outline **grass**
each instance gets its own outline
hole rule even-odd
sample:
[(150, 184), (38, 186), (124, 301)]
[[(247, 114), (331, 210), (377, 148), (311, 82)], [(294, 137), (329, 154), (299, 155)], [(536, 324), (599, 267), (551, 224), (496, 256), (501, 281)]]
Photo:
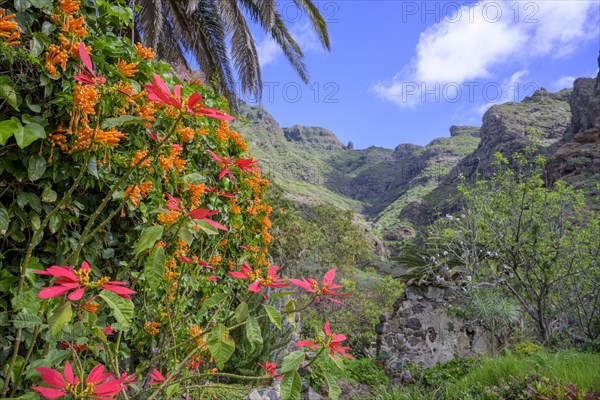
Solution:
[[(421, 371), (413, 371), (414, 382), (406, 386), (391, 387), (383, 385), (376, 386), (374, 400), (426, 400), (503, 399), (507, 400), (522, 399), (523, 387), (528, 388), (526, 378), (537, 377), (547, 378), (551, 382), (561, 385), (571, 384), (581, 391), (600, 390), (600, 354), (584, 353), (571, 350), (552, 352), (543, 349), (526, 355), (517, 355), (513, 353), (506, 353), (500, 356), (466, 360), (455, 360), (443, 365), (439, 365), (432, 369)], [(509, 397), (490, 397), (486, 390), (496, 387), (505, 387), (511, 385), (522, 388), (504, 395)]]
[(478, 367), (457, 382), (446, 387), (446, 399), (463, 399), (465, 393), (474, 382), (484, 386), (497, 386), (513, 379), (521, 380), (528, 376), (538, 375), (546, 377), (556, 383), (564, 385), (569, 383), (580, 389), (600, 389), (600, 354), (581, 353), (574, 351), (563, 351), (552, 353), (543, 350), (526, 356), (520, 356), (510, 353), (495, 357), (482, 359)]

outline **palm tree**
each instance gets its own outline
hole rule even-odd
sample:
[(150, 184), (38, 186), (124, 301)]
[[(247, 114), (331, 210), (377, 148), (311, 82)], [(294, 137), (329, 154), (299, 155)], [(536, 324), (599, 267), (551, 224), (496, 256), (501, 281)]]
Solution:
[[(262, 89), (262, 78), (255, 41), (250, 31), (247, 20), (257, 23), (265, 30), (280, 47), (290, 63), (304, 83), (308, 83), (309, 79), (302, 51), (288, 30), (273, 0), (133, 0), (133, 6), (140, 7), (135, 19), (136, 31), (144, 45), (153, 47), (160, 59), (174, 63), (189, 66), (185, 55), (193, 57), (206, 77), (215, 81), (219, 91), (228, 97), (234, 106), (236, 102), (235, 82), (232, 62), (236, 70), (242, 92), (260, 100)], [(311, 0), (293, 0), (296, 6), (307, 15), (323, 47), (329, 50), (330, 45), (326, 23), (318, 9)]]

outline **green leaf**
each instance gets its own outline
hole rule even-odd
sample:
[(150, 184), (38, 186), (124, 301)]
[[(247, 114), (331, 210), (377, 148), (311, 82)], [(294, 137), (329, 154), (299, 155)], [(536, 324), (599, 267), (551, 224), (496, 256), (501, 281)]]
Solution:
[(280, 330), (282, 330), (282, 319), (281, 315), (279, 311), (273, 307), (265, 304), (266, 305), (263, 305), (271, 322)]
[(40, 125), (36, 123), (30, 123), (20, 128), (15, 131), (14, 134), (17, 144), (20, 148), (24, 148), (28, 146), (36, 140), (45, 138), (46, 134), (44, 128)]
[(342, 357), (338, 355), (333, 356), (335, 357), (330, 357), (336, 366), (341, 370), (345, 370), (345, 366), (344, 361)]
[(13, 321), (14, 327), (18, 329), (22, 328), (27, 329), (32, 329), (42, 324), (41, 318), (36, 315), (28, 314), (24, 312), (19, 312), (15, 317)]
[(255, 347), (256, 343), (257, 345), (263, 344), (263, 341), (261, 329), (257, 319), (253, 317), (249, 317), (246, 322), (246, 335), (250, 343), (251, 347), (251, 352), (254, 352)]
[(185, 241), (185, 242), (189, 247), (193, 242), (194, 240), (194, 236), (191, 230), (185, 227), (181, 227), (179, 230), (178, 235), (181, 239)]
[(235, 314), (237, 322), (240, 323), (244, 322), (249, 316), (248, 308), (248, 304), (245, 302), (241, 302), (238, 306), (235, 311)]
[(196, 221), (196, 222), (201, 230), (205, 232), (206, 234), (211, 235), (215, 235), (219, 234), (219, 230), (202, 220), (201, 220)]
[(163, 232), (164, 228), (159, 225), (154, 225), (144, 229), (141, 234), (136, 245), (135, 252), (135, 256), (139, 255), (142, 252), (153, 247), (155, 243), (161, 239)]
[[(14, 117), (9, 120), (1, 121), (0, 124), (0, 145), (5, 145), (6, 141), (15, 134), (18, 129), (22, 129), (22, 126), (20, 122), (17, 118)], [(0, 91), (3, 90), (0, 85)]]
[(10, 77), (6, 76), (0, 76), (0, 98), (6, 100), (8, 104), (12, 107), (19, 112), (17, 95), (15, 89), (15, 84)]
[(57, 200), (57, 193), (54, 191), (48, 186), (46, 186), (43, 191), (42, 194), (41, 200), (45, 203), (51, 203)]
[(30, 55), (33, 57), (39, 57), (43, 52), (45, 48), (50, 42), (50, 40), (48, 36), (40, 32), (37, 32), (32, 39), (30, 49)]
[(123, 330), (127, 330), (131, 327), (131, 323), (134, 315), (134, 307), (133, 302), (129, 299), (123, 298), (116, 294), (112, 292), (107, 290), (103, 290), (99, 295), (106, 303), (112, 310), (112, 314), (120, 325)]
[(296, 322), (296, 303), (294, 299), (290, 299), (284, 308), (286, 319), (294, 328), (295, 330)]
[(0, 206), (0, 235), (4, 236), (5, 235), (7, 231), (9, 226), (10, 220), (8, 213), (6, 209)]
[(28, 169), (28, 176), (31, 181), (35, 181), (42, 177), (46, 170), (46, 159), (41, 156), (33, 156), (29, 158)]
[(139, 124), (144, 124), (148, 122), (145, 118), (138, 117), (129, 115), (124, 115), (119, 117), (111, 118), (104, 119), (101, 125), (101, 129), (113, 128), (124, 125)]
[(55, 338), (61, 333), (63, 328), (71, 321), (72, 316), (72, 312), (71, 303), (67, 301), (60, 305), (54, 310), (52, 314), (48, 320), (51, 336)]
[(30, 4), (35, 7), (38, 8), (43, 8), (52, 7), (52, 0), (29, 0)]
[(62, 224), (62, 215), (60, 214), (54, 214), (50, 217), (49, 224), (49, 229), (51, 233), (55, 233), (59, 229)]
[(228, 293), (217, 293), (203, 302), (202, 304), (202, 308), (210, 308), (215, 306), (219, 304), (225, 300), (229, 295)]
[(150, 289), (157, 289), (162, 282), (165, 273), (164, 268), (166, 259), (163, 247), (155, 246), (148, 258), (144, 266), (144, 275)]
[(305, 353), (302, 351), (294, 351), (284, 357), (283, 362), (280, 369), (281, 373), (286, 374), (292, 372), (297, 371), (300, 366), (301, 366), (305, 359)]
[(302, 386), (301, 378), (298, 372), (293, 372), (286, 374), (281, 382), (280, 388), (281, 396), (281, 400), (300, 400), (301, 396), (301, 392)]
[(334, 376), (327, 372), (323, 372), (327, 383), (329, 399), (332, 400), (338, 400), (341, 394), (341, 390), (338, 385)]
[(209, 333), (207, 343), (209, 350), (215, 361), (219, 369), (223, 369), (224, 365), (229, 359), (235, 350), (235, 341), (230, 337), (228, 328), (222, 324), (219, 324)]

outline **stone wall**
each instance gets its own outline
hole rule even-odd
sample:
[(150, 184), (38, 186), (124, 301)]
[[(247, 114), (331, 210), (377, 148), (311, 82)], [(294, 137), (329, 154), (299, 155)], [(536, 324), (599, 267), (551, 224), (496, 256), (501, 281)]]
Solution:
[(426, 369), (438, 364), (447, 362), (455, 358), (466, 358), (489, 353), (489, 347), (488, 337), (482, 328), (476, 324), (453, 315), (451, 308), (452, 295), (450, 289), (441, 288), (432, 286), (407, 286), (404, 295), (395, 304), (393, 313), (382, 314), (380, 318), (381, 322), (376, 326), (377, 335), (377, 355), (384, 363), (386, 373), (394, 379), (398, 379), (407, 364), (418, 364)]

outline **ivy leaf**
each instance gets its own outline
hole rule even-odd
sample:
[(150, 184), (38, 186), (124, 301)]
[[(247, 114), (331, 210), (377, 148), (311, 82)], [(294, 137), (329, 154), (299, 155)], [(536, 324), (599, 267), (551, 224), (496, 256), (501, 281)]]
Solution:
[[(17, 118), (13, 117), (11, 119), (0, 122), (0, 145), (5, 145), (6, 141), (15, 134), (17, 130), (23, 128), (20, 122)], [(0, 94), (3, 89), (0, 84)]]
[(57, 193), (49, 187), (47, 186), (43, 189), (41, 200), (45, 203), (51, 203), (57, 200)]
[(338, 400), (341, 394), (341, 390), (336, 381), (335, 377), (329, 373), (328, 372), (324, 372), (325, 379), (327, 383), (328, 389), (329, 399), (332, 400)]
[(41, 318), (36, 315), (29, 314), (25, 312), (20, 312), (14, 317), (13, 323), (14, 327), (18, 329), (32, 329), (42, 324)]
[(282, 365), (280, 370), (282, 374), (287, 374), (291, 372), (297, 371), (300, 366), (301, 366), (305, 359), (305, 353), (302, 351), (294, 351), (284, 357)]
[(6, 76), (0, 76), (0, 98), (1, 98), (7, 101), (7, 103), (17, 111), (19, 111), (18, 104), (17, 95), (15, 89), (15, 84), (10, 77)]
[(44, 128), (40, 125), (36, 123), (30, 123), (22, 126), (15, 131), (14, 134), (17, 144), (20, 148), (24, 148), (28, 146), (36, 140), (45, 138), (46, 134)]
[(42, 177), (46, 170), (46, 159), (42, 156), (33, 156), (29, 158), (28, 169), (28, 176), (31, 181), (35, 181)]
[(265, 304), (266, 305), (263, 305), (271, 322), (280, 330), (282, 330), (282, 319), (281, 315), (279, 311), (273, 307)]
[(145, 228), (140, 236), (136, 245), (135, 252), (135, 256), (139, 255), (142, 252), (153, 247), (156, 242), (161, 239), (163, 232), (164, 228), (159, 225), (156, 225)]
[(50, 218), (49, 225), (49, 229), (52, 234), (56, 233), (62, 224), (62, 215), (57, 213), (53, 214)]
[(71, 303), (67, 301), (55, 308), (52, 314), (48, 320), (50, 331), (51, 336), (55, 338), (61, 333), (63, 328), (71, 321), (72, 316), (72, 312)]
[(10, 221), (10, 218), (6, 209), (2, 207), (0, 207), (0, 235), (4, 236), (6, 233), (8, 229)]
[(286, 374), (281, 382), (280, 388), (281, 396), (281, 400), (300, 400), (301, 396), (301, 392), (302, 386), (301, 378), (297, 371), (295, 372)]
[(256, 344), (260, 345), (264, 343), (263, 342), (262, 334), (260, 326), (256, 318), (252, 317), (249, 317), (246, 322), (246, 335), (250, 343), (251, 347), (251, 352), (254, 352)]
[(112, 314), (120, 325), (123, 330), (127, 330), (131, 327), (131, 323), (134, 315), (134, 307), (133, 303), (130, 299), (126, 299), (112, 292), (107, 290), (103, 290), (99, 295), (106, 303), (112, 310)]
[(164, 274), (164, 267), (166, 259), (163, 247), (157, 246), (153, 248), (153, 249), (144, 266), (144, 275), (150, 289), (157, 289), (163, 280)]
[(209, 350), (215, 361), (219, 369), (223, 369), (224, 365), (229, 359), (235, 350), (235, 341), (230, 337), (228, 328), (222, 324), (220, 324), (215, 327), (213, 331), (209, 333), (207, 343)]

